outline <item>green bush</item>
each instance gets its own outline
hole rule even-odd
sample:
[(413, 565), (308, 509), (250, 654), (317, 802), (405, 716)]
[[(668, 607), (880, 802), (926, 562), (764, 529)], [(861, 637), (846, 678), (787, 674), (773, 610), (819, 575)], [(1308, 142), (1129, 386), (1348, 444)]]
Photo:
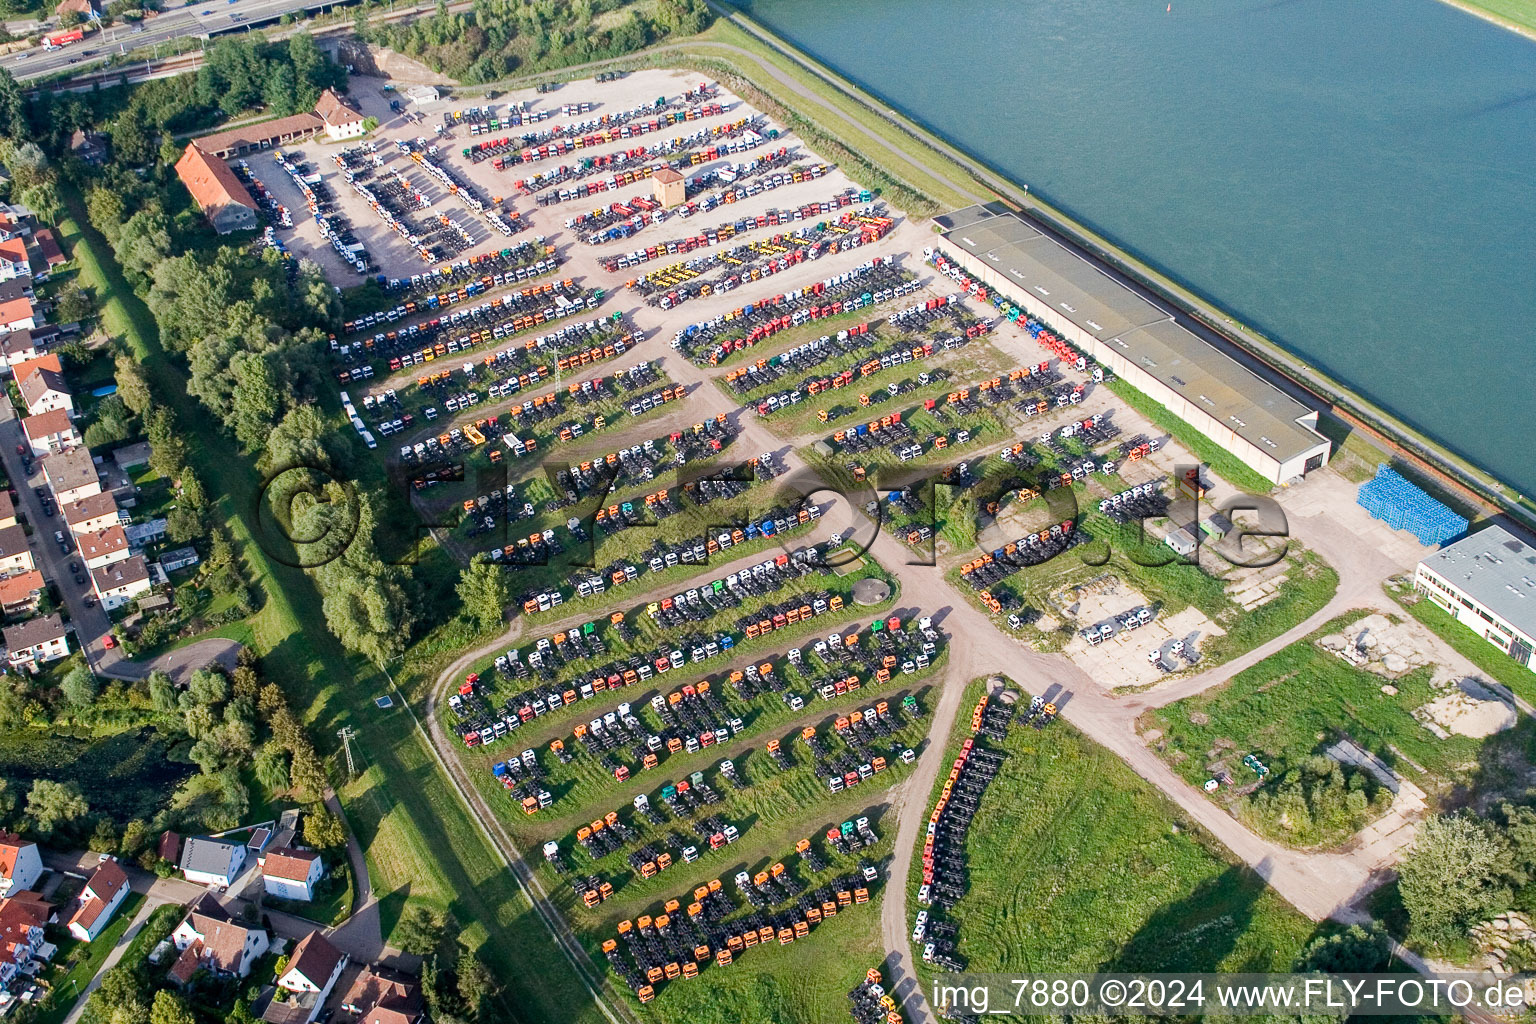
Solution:
[(1268, 784), (1239, 802), (1239, 816), (1252, 827), (1264, 834), (1282, 836), (1295, 845), (1310, 846), (1339, 841), (1358, 830), (1386, 809), (1391, 802), (1391, 794), (1369, 772), (1352, 766), (1347, 768), (1329, 756), (1318, 755), (1289, 770), (1277, 783)]

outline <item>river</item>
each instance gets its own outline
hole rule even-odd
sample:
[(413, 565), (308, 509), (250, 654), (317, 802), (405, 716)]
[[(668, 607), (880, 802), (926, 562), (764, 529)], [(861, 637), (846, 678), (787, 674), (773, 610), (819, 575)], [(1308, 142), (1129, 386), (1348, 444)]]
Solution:
[(1172, 0), (1082, 0), (750, 0), (743, 9), (800, 47), (1124, 248), (1527, 494), (1536, 494), (1536, 404), (1531, 397), (1536, 341), (1536, 43), (1435, 0)]

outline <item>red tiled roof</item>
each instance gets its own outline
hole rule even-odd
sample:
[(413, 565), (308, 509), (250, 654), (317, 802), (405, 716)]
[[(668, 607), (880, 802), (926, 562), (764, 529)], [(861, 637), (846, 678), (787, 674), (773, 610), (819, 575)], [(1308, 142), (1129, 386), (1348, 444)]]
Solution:
[(89, 896), (82, 894), (80, 905), (71, 919), (70, 924), (79, 924), (88, 931), (115, 898), (118, 891), (130, 884), (127, 875), (117, 863), (104, 860), (89, 879), (86, 888)]
[(295, 946), (289, 959), (288, 972), (296, 971), (317, 988), (322, 988), (345, 956), (317, 930), (310, 933)]
[(87, 496), (64, 506), (61, 510), (65, 522), (72, 525), (109, 515), (115, 515), (117, 511), (116, 501), (111, 492), (104, 491), (97, 494)]
[(288, 848), (269, 850), (264, 857), (262, 869), (263, 875), (292, 881), (307, 881), (311, 864), (320, 858), (316, 852)]
[(57, 354), (50, 353), (17, 363), (13, 368), (18, 383), (26, 379), (37, 369), (46, 369), (58, 374), (63, 374), (62, 364)]
[(327, 88), (321, 95), (314, 108), (315, 114), (328, 125), (337, 126), (359, 122), (364, 119), (361, 114), (332, 89)]
[(24, 238), (16, 237), (0, 240), (0, 257), (10, 262), (22, 264), (28, 263)]
[(23, 296), (0, 303), (0, 324), (7, 324), (23, 320), (35, 315), (31, 300)]
[(24, 840), (18, 834), (0, 831), (0, 877), (10, 879), (13, 875), (17, 858), (21, 851), (27, 847), (36, 845), (29, 840)]
[(43, 260), (51, 267), (68, 261), (51, 229), (45, 228), (40, 228), (33, 233), (33, 237), (37, 244)]
[(79, 547), (83, 558), (90, 559), (126, 549), (128, 545), (125, 532), (121, 526), (115, 525), (79, 538)]
[[(23, 573), (0, 579), (0, 607), (7, 608), (23, 604), (42, 591), (47, 582), (40, 572), (34, 569)], [(0, 853), (0, 864), (4, 861), (3, 853)]]
[(73, 425), (67, 410), (61, 408), (22, 418), (22, 425), (28, 439), (34, 441), (41, 441), (57, 435), (73, 432)]
[(259, 209), (244, 185), (222, 159), (209, 155), (192, 142), (175, 165), (176, 172), (201, 210), (210, 214), (230, 205), (240, 205), (255, 210)]

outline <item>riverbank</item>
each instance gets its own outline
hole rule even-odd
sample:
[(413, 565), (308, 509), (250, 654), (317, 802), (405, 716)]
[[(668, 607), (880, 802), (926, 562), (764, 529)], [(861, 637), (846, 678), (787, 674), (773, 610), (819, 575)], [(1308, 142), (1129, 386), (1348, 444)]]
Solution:
[[(856, 131), (880, 138), (894, 132), (910, 142), (903, 152), (904, 161), (921, 165), (926, 176), (942, 180), (951, 196), (989, 195), (1010, 204), (1179, 310), (1322, 408), (1336, 441), (1348, 436), (1358, 449), (1361, 441), (1421, 474), (1433, 487), (1490, 515), (1508, 513), (1528, 528), (1536, 529), (1536, 501), (1414, 428), (1262, 334), (1235, 320), (1225, 311), (1033, 195), (1028, 190), (895, 109), (889, 101), (851, 83), (736, 8), (716, 2), (723, 21), (705, 36), (723, 41), (730, 37), (724, 29), (734, 29), (748, 41), (739, 45), (807, 84), (844, 123), (832, 127), (841, 139)], [(747, 67), (739, 70), (751, 82), (763, 81)], [(687, 52), (710, 50), (690, 43)], [(817, 111), (802, 112), (813, 119)]]
[(1486, 0), (1480, 3), (1469, 0), (1443, 0), (1441, 1), (1487, 21), (1536, 41), (1536, 0)]

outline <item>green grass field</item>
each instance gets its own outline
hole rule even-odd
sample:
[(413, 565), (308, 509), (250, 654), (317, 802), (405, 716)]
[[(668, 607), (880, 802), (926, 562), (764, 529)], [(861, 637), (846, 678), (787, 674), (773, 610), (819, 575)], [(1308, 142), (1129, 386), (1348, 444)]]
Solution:
[[(1239, 864), (1115, 756), (1059, 720), (1041, 730), (1015, 725), (1000, 748), (1008, 757), (986, 792), (968, 834), (966, 854), (970, 890), (944, 918), (957, 922), (959, 948), (973, 972), (1127, 970), (1287, 970), (1315, 927), (1268, 889), (1259, 877)], [(956, 752), (970, 725), (964, 713), (949, 747)], [(970, 708), (982, 692), (981, 682), (970, 684), (962, 708)], [(930, 808), (938, 795), (937, 785), (927, 801)]]

